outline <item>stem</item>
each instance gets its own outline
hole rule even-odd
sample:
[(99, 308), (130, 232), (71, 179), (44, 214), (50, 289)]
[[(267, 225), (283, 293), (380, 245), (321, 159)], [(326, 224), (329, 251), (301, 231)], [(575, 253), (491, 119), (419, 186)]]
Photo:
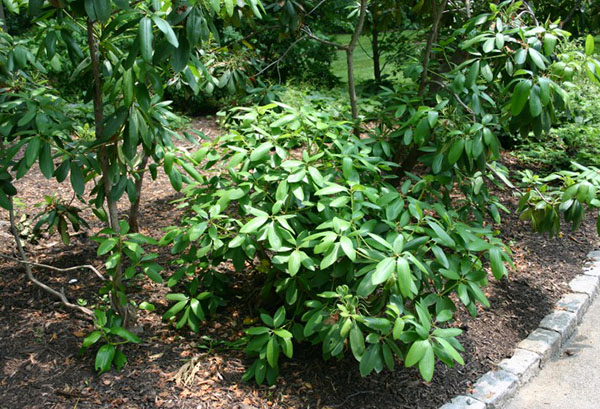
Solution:
[(141, 194), (145, 172), (147, 166), (148, 160), (148, 156), (143, 152), (143, 157), (136, 171), (137, 176), (138, 176), (135, 182), (135, 201), (131, 204), (129, 212), (129, 222), (130, 228), (132, 232), (139, 232), (140, 227), (139, 222), (139, 208), (141, 201)]
[(23, 264), (24, 264), (27, 277), (33, 284), (57, 298), (68, 308), (77, 310), (89, 316), (93, 316), (93, 312), (88, 308), (71, 303), (66, 297), (63, 287), (59, 292), (38, 280), (34, 276), (31, 267), (32, 263), (28, 261), (27, 256), (22, 245), (15, 222), (13, 201), (13, 197), (9, 196), (10, 203), (9, 216), (11, 231), (21, 258), (21, 260), (16, 260)]
[[(100, 74), (100, 66), (98, 41), (94, 33), (94, 23), (88, 17), (87, 22), (87, 40), (90, 54), (92, 73), (94, 84), (94, 94), (93, 98), (96, 140), (102, 140), (103, 136), (103, 99), (102, 80)], [(118, 235), (120, 234), (119, 215), (116, 201), (111, 198), (112, 184), (110, 177), (110, 167), (109, 158), (111, 152), (106, 144), (102, 144), (98, 153), (98, 160), (101, 168), (104, 193), (108, 209), (109, 227)], [(111, 279), (112, 284), (111, 295), (111, 307), (123, 318), (124, 326), (128, 327), (128, 311), (127, 306), (121, 303), (118, 296), (118, 292), (121, 291), (123, 274), (121, 263), (115, 269)]]

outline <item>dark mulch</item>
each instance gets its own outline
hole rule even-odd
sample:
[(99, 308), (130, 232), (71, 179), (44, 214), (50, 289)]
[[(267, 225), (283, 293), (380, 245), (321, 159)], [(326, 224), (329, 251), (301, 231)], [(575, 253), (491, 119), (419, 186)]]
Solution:
[[(0, 259), (0, 408), (338, 408), (436, 408), (455, 395), (467, 392), (475, 380), (504, 358), (509, 357), (516, 343), (533, 330), (567, 289), (566, 283), (580, 271), (586, 254), (599, 245), (592, 218), (588, 217), (579, 231), (551, 240), (531, 233), (527, 225), (513, 215), (504, 217), (501, 234), (512, 246), (516, 268), (507, 279), (500, 282), (492, 280), (486, 290), (493, 308), (483, 311), (474, 319), (463, 313), (458, 316), (458, 323), (465, 331), (460, 340), (466, 349), (464, 366), (449, 369), (439, 364), (432, 383), (423, 382), (415, 370), (402, 368), (366, 378), (360, 377), (356, 363), (350, 358), (337, 362), (322, 362), (318, 349), (303, 347), (296, 350), (294, 360), (283, 363), (279, 383), (274, 387), (259, 387), (239, 381), (248, 362), (242, 351), (224, 347), (222, 341), (232, 341), (243, 334), (244, 320), (250, 318), (254, 295), (250, 292), (252, 277), (244, 277), (235, 285), (229, 305), (202, 328), (199, 334), (176, 331), (162, 323), (158, 314), (140, 312), (139, 321), (144, 327), (143, 344), (127, 346), (128, 363), (121, 373), (110, 372), (98, 377), (93, 371), (93, 354), (77, 355), (81, 340), (91, 329), (89, 321), (70, 312), (26, 281), (21, 266)], [(31, 259), (61, 267), (90, 263), (100, 267), (101, 261), (95, 257), (95, 244), (82, 234), (74, 237), (70, 246), (65, 247), (54, 238), (28, 247)], [(162, 228), (176, 221), (180, 215), (169, 202), (177, 197), (163, 176), (158, 183), (146, 184), (143, 211), (144, 233), (160, 238)], [(58, 288), (64, 287), (70, 299), (97, 300), (97, 290), (101, 283), (87, 271), (63, 274), (35, 269), (38, 277)], [(19, 188), (25, 203), (32, 204), (51, 192), (70, 198), (69, 189), (44, 180), (38, 173), (34, 172), (19, 183)], [(139, 284), (149, 291), (159, 313), (166, 309), (163, 287), (144, 282)], [(0, 213), (0, 253), (9, 254), (13, 252), (6, 226), (7, 214)], [(187, 385), (176, 381), (178, 371), (185, 363), (196, 372)], [(205, 120), (193, 124), (211, 134), (217, 132), (214, 124)], [(133, 288), (130, 297), (142, 301), (142, 292)], [(513, 200), (504, 193), (511, 208), (515, 207)]]

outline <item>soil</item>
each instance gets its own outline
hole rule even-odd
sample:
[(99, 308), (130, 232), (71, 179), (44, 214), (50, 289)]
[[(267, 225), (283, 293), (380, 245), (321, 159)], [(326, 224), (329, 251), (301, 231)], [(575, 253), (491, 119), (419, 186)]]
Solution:
[[(468, 391), (477, 378), (512, 353), (515, 345), (533, 330), (567, 289), (567, 282), (580, 272), (588, 252), (599, 247), (593, 217), (587, 217), (579, 231), (551, 240), (531, 232), (529, 226), (513, 215), (504, 215), (500, 234), (512, 247), (516, 269), (500, 282), (492, 279), (485, 289), (492, 306), (489, 310), (481, 309), (476, 319), (460, 312), (457, 323), (465, 330), (460, 340), (466, 349), (464, 366), (447, 368), (438, 363), (432, 383), (423, 382), (415, 369), (402, 367), (365, 378), (360, 377), (357, 364), (351, 357), (335, 362), (323, 362), (319, 349), (302, 346), (295, 350), (294, 359), (283, 362), (279, 382), (272, 387), (243, 383), (240, 378), (249, 362), (242, 351), (225, 346), (243, 334), (244, 319), (251, 318), (249, 284), (242, 276), (233, 289), (232, 301), (195, 334), (183, 330), (179, 332), (161, 322), (160, 316), (167, 308), (163, 286), (145, 282), (140, 284), (158, 309), (153, 313), (141, 311), (137, 319), (143, 327), (143, 344), (126, 346), (127, 364), (120, 373), (112, 371), (99, 376), (93, 372), (94, 353), (79, 354), (81, 339), (92, 330), (89, 320), (70, 311), (26, 281), (22, 265), (0, 258), (0, 408), (244, 408), (436, 408), (454, 396)], [(102, 263), (96, 256), (96, 244), (85, 234), (77, 234), (66, 247), (56, 237), (27, 246), (30, 260), (61, 267), (90, 263), (101, 269)], [(141, 232), (159, 238), (164, 227), (176, 222), (181, 215), (170, 202), (178, 197), (164, 176), (160, 176), (158, 182), (144, 184)], [(101, 282), (87, 270), (59, 273), (35, 268), (36, 277), (56, 288), (64, 288), (69, 299), (95, 302)], [(18, 182), (19, 196), (24, 203), (19, 213), (33, 215), (37, 210), (31, 206), (46, 195), (56, 194), (68, 199), (73, 195), (69, 188), (44, 179), (36, 169)], [(0, 213), (0, 254), (14, 254), (5, 211)], [(193, 126), (211, 136), (219, 132), (213, 120), (195, 120)], [(134, 300), (143, 301), (142, 292), (134, 287), (129, 295)], [(505, 191), (504, 202), (513, 210), (517, 204)], [(177, 373), (186, 364), (186, 375), (195, 372), (186, 382)]]

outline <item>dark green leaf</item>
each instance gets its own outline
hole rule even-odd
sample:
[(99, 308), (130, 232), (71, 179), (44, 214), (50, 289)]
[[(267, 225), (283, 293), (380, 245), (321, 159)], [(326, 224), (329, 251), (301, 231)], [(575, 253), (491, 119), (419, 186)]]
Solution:
[(99, 349), (96, 355), (95, 364), (95, 370), (100, 374), (101, 374), (107, 371), (111, 368), (111, 364), (115, 355), (115, 347), (109, 344), (105, 344)]

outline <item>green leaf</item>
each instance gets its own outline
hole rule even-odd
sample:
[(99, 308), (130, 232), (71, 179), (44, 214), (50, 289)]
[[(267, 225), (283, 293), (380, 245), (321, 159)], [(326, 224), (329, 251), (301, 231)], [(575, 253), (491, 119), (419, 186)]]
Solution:
[(109, 344), (105, 344), (99, 349), (96, 355), (95, 364), (95, 370), (101, 374), (107, 371), (111, 368), (111, 364), (115, 355), (115, 347)]
[(459, 353), (448, 341), (443, 338), (436, 338), (436, 340), (442, 347), (448, 355), (458, 363), (461, 365), (464, 365), (464, 361), (462, 357)]
[(168, 22), (161, 18), (153, 14), (152, 20), (159, 29), (164, 34), (167, 41), (176, 48), (180, 47), (179, 46), (179, 42), (171, 26)]
[(121, 327), (117, 326), (118, 327), (113, 327), (111, 328), (110, 333), (118, 336), (124, 339), (129, 342), (134, 343), (140, 343), (141, 341), (139, 337), (125, 329)]
[(35, 161), (37, 160), (40, 153), (41, 143), (41, 139), (37, 137), (33, 137), (28, 144), (25, 153), (25, 162), (28, 168), (32, 166)]
[(98, 20), (103, 23), (106, 23), (110, 17), (111, 13), (111, 0), (93, 0), (95, 14)]
[(533, 118), (537, 117), (541, 114), (543, 109), (541, 99), (540, 92), (540, 88), (538, 85), (534, 85), (531, 90), (529, 102), (530, 113)]
[(273, 147), (273, 144), (270, 142), (264, 142), (255, 149), (254, 149), (250, 155), (250, 160), (253, 161), (259, 161), (265, 158)]
[(234, 8), (234, 4), (233, 0), (225, 0), (225, 6), (226, 12), (229, 17), (232, 17), (233, 15)]
[(405, 359), (405, 366), (410, 367), (414, 365), (420, 361), (423, 357), (425, 353), (428, 346), (430, 347), (428, 340), (418, 340), (413, 343), (409, 349)]
[(139, 31), (140, 47), (142, 57), (146, 62), (150, 63), (152, 61), (153, 45), (152, 20), (148, 17), (143, 17), (140, 21), (139, 27)]
[(549, 33), (545, 33), (543, 41), (543, 45), (544, 53), (549, 56), (554, 53), (555, 48), (557, 41), (557, 37)]
[(70, 179), (72, 187), (76, 194), (80, 196), (84, 194), (85, 190), (85, 184), (84, 177), (82, 172), (80, 163), (76, 162), (71, 162), (70, 169), (71, 170), (70, 175)]
[(168, 177), (170, 181), (171, 184), (176, 191), (180, 191), (182, 187), (182, 182), (183, 182), (181, 174), (174, 166), (168, 174)]
[(109, 238), (105, 240), (99, 245), (97, 252), (97, 255), (100, 256), (106, 254), (114, 248), (118, 241), (118, 239), (116, 238)]
[(221, 0), (209, 0), (210, 5), (211, 7), (217, 14), (220, 13), (221, 5)]
[(345, 192), (347, 189), (342, 186), (335, 184), (330, 184), (330, 185), (324, 188), (320, 189), (315, 192), (315, 195), (319, 196), (326, 195), (330, 195), (342, 192)]
[(378, 353), (379, 353), (379, 344), (372, 344), (367, 349), (361, 359), (360, 362), (359, 368), (361, 376), (366, 376), (371, 373), (375, 366)]
[(265, 327), (253, 327), (245, 330), (246, 334), (255, 336), (257, 335), (261, 335), (269, 332), (270, 330), (269, 328)]
[(530, 92), (532, 85), (531, 80), (522, 80), (517, 83), (514, 89), (513, 94), (511, 98), (511, 105), (510, 109), (511, 115), (516, 116), (520, 114), (524, 107), (529, 97)]
[(340, 243), (341, 247), (344, 252), (348, 257), (350, 260), (355, 261), (356, 257), (356, 252), (354, 248), (354, 246), (351, 239), (346, 236), (342, 236), (340, 239)]
[(533, 62), (539, 69), (544, 70), (546, 69), (546, 65), (544, 61), (545, 59), (542, 54), (538, 52), (538, 51), (531, 47), (528, 50), (529, 55)]
[(396, 269), (397, 271), (400, 289), (401, 292), (404, 297), (412, 298), (412, 292), (413, 280), (409, 263), (404, 257), (398, 257), (396, 264)]
[(432, 228), (437, 236), (440, 243), (448, 247), (454, 247), (456, 244), (453, 239), (449, 236), (447, 232), (440, 227), (437, 223), (431, 221), (427, 221), (428, 225)]
[(269, 220), (269, 216), (258, 216), (247, 223), (240, 229), (240, 233), (252, 233), (259, 229), (262, 226)]
[(291, 276), (295, 276), (299, 270), (301, 263), (302, 256), (300, 251), (298, 250), (294, 250), (290, 255), (289, 259), (288, 260), (288, 272)]
[(39, 158), (39, 166), (41, 171), (44, 176), (48, 179), (52, 177), (54, 173), (54, 164), (52, 158), (50, 145), (46, 143), (42, 146)]
[(86, 348), (92, 345), (98, 341), (101, 337), (101, 335), (102, 335), (100, 331), (94, 331), (91, 333), (86, 337), (84, 339), (82, 343), (83, 347)]
[(454, 142), (449, 150), (447, 159), (450, 165), (452, 165), (456, 163), (460, 158), (463, 152), (465, 143), (463, 139), (459, 139)]
[(278, 366), (279, 352), (280, 354), (279, 345), (276, 337), (271, 337), (267, 345), (267, 361), (271, 367), (275, 368)]
[(595, 43), (594, 38), (591, 34), (586, 37), (585, 46), (585, 54), (588, 56), (592, 56), (594, 52), (595, 47)]
[(144, 273), (153, 281), (159, 284), (163, 282), (162, 276), (160, 275), (160, 271), (162, 271), (162, 267), (159, 264), (155, 263), (151, 263), (143, 267), (143, 269)]
[(388, 280), (396, 267), (396, 262), (395, 258), (391, 257), (387, 257), (378, 263), (375, 269), (375, 273), (373, 275), (371, 279), (372, 284), (376, 286)]
[(506, 268), (502, 260), (501, 251), (497, 247), (493, 247), (489, 250), (489, 254), (490, 262), (491, 266), (494, 277), (499, 280), (506, 274)]
[(273, 327), (276, 328), (280, 327), (283, 323), (285, 319), (286, 312), (284, 307), (282, 305), (275, 313), (273, 317)]
[(122, 351), (118, 349), (116, 349), (115, 355), (113, 359), (113, 363), (117, 371), (120, 371), (128, 360)]
[(424, 380), (428, 382), (432, 380), (434, 370), (435, 362), (435, 358), (433, 349), (429, 341), (424, 341), (426, 344), (423, 356), (419, 362), (419, 370)]
[(356, 360), (360, 361), (365, 350), (364, 336), (363, 336), (362, 332), (358, 326), (359, 325), (355, 323), (350, 331), (349, 338), (351, 350)]

